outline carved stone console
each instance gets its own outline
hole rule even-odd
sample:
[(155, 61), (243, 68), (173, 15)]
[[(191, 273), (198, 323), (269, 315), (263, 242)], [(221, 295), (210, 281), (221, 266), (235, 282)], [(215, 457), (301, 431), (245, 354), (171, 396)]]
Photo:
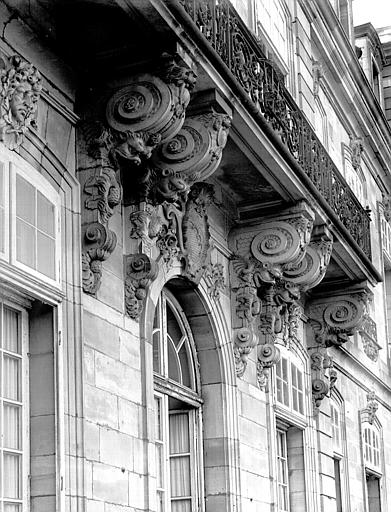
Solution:
[(15, 149), (23, 142), (23, 137), (30, 125), (34, 126), (38, 102), (42, 88), (42, 80), (39, 71), (32, 65), (17, 55), (8, 57), (0, 52), (0, 140), (11, 150)]
[(369, 292), (365, 289), (353, 289), (342, 294), (330, 295), (324, 298), (312, 300), (308, 310), (309, 320), (313, 334), (313, 340), (308, 343), (308, 349), (311, 359), (313, 400), (316, 413), (324, 397), (329, 394), (336, 380), (336, 372), (333, 368), (333, 361), (328, 352), (328, 348), (333, 346), (338, 347), (347, 342), (362, 326), (367, 310), (367, 305), (370, 298)]
[(82, 232), (83, 252), (82, 256), (83, 288), (86, 293), (95, 294), (99, 288), (102, 274), (102, 264), (114, 251), (117, 241), (115, 233), (109, 228), (109, 221), (122, 201), (121, 173), (132, 173), (134, 186), (139, 196), (144, 196), (150, 172), (145, 164), (150, 158), (157, 145), (175, 136), (182, 127), (185, 117), (185, 111), (190, 99), (190, 94), (195, 82), (195, 73), (190, 69), (177, 62), (174, 57), (163, 54), (160, 65), (155, 74), (138, 74), (130, 78), (126, 85), (111, 93), (104, 106), (91, 114), (90, 118), (85, 121), (80, 130), (81, 140), (79, 146), (79, 177), (83, 192)]
[(332, 250), (332, 237), (325, 226), (313, 228), (314, 213), (305, 201), (283, 212), (277, 217), (266, 219), (258, 226), (244, 229), (235, 233), (231, 244), (235, 255), (231, 265), (231, 279), (235, 311), (233, 316), (234, 338), (234, 346), (237, 375), (242, 376), (245, 370), (249, 353), (257, 345), (257, 365), (258, 383), (262, 389), (266, 385), (269, 368), (279, 360), (278, 344), (289, 345), (290, 340), (296, 337), (301, 308), (299, 301), (301, 292), (305, 291), (319, 283), (325, 274)]

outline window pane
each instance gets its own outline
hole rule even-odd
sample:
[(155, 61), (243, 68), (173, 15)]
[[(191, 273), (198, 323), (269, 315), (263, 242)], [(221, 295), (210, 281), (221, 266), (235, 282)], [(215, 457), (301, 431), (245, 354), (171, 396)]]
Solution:
[(167, 332), (170, 336), (176, 346), (178, 345), (182, 338), (183, 334), (182, 330), (170, 306), (167, 303)]
[(29, 183), (18, 174), (17, 173), (16, 180), (16, 216), (26, 221), (35, 226), (36, 225), (35, 212), (35, 200), (36, 202), (35, 194), (36, 190), (34, 186)]
[(171, 503), (171, 508), (172, 512), (191, 512), (191, 500), (189, 499), (187, 500), (173, 500)]
[(51, 238), (37, 231), (37, 270), (43, 274), (53, 279), (55, 278), (55, 241)]
[(168, 362), (168, 375), (171, 379), (181, 383), (180, 371), (179, 366), (179, 362), (177, 354), (172, 342), (171, 338), (167, 335), (167, 340)]
[(54, 206), (51, 202), (46, 199), (41, 192), (37, 191), (37, 227), (42, 231), (48, 235), (54, 238), (55, 222), (55, 210)]
[(163, 512), (164, 510), (164, 495), (162, 491), (158, 491), (157, 496), (157, 512)]
[(17, 260), (26, 265), (32, 268), (35, 268), (35, 258), (36, 250), (35, 229), (21, 220), (17, 219), (16, 224), (16, 256)]
[(190, 456), (182, 456), (178, 457), (170, 457), (170, 469), (171, 491), (171, 497), (177, 497), (188, 496), (191, 494), (190, 475)]
[(170, 414), (169, 422), (170, 430), (170, 454), (177, 454), (188, 453), (190, 449), (189, 430), (189, 418), (188, 413), (180, 414), (174, 413), (176, 414)]
[(22, 506), (21, 504), (9, 503), (5, 503), (4, 506), (4, 512), (22, 512)]
[(179, 357), (181, 366), (182, 376), (182, 383), (183, 385), (188, 387), (192, 387), (192, 384), (191, 380), (189, 363), (188, 358), (188, 347), (186, 341), (182, 346), (179, 352)]
[(16, 454), (4, 453), (4, 474), (8, 476), (4, 480), (4, 495), (6, 498), (17, 499), (21, 499), (21, 456)]
[(16, 353), (20, 353), (19, 343), (18, 328), (18, 321), (19, 315), (17, 312), (6, 307), (4, 307), (3, 313), (4, 317), (3, 322), (4, 326), (3, 341), (3, 348)]
[(4, 404), (4, 447), (12, 449), (21, 449), (20, 435), (21, 433), (21, 422), (20, 424), (21, 417), (20, 415), (21, 411), (20, 406), (8, 404)]
[(162, 374), (161, 361), (161, 356), (160, 337), (160, 333), (161, 332), (157, 331), (153, 333), (153, 370), (158, 373)]
[(4, 164), (0, 161), (0, 252), (4, 252), (5, 242), (4, 238), (5, 232), (5, 213), (4, 215), (5, 201), (4, 172)]
[(158, 488), (162, 488), (164, 484), (163, 483), (163, 465), (164, 461), (163, 454), (163, 445), (159, 444), (156, 444), (156, 454), (157, 474), (157, 486)]
[(13, 400), (20, 400), (20, 360), (6, 355), (4, 353), (4, 397)]

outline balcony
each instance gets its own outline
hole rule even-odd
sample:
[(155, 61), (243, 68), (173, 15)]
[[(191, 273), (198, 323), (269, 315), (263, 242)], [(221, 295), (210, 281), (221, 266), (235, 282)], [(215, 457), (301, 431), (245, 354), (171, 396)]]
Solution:
[(250, 105), (256, 109), (276, 134), (314, 187), (314, 194), (318, 196), (321, 203), (325, 202), (367, 258), (371, 259), (370, 232), (370, 220), (369, 211), (364, 209), (339, 171), (285, 86), (283, 77), (271, 61), (266, 58), (257, 40), (244, 23), (228, 0), (179, 0), (180, 4), (201, 33), (231, 72), (242, 91), (250, 101)]

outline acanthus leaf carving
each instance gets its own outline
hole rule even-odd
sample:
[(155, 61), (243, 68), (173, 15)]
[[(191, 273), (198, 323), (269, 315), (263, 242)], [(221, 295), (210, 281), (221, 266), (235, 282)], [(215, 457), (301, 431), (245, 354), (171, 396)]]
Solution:
[(224, 266), (222, 263), (217, 262), (209, 265), (206, 271), (206, 274), (210, 283), (208, 289), (208, 291), (212, 299), (216, 301), (220, 300), (220, 296), (222, 291), (226, 289)]
[(0, 57), (0, 140), (11, 150), (15, 149), (22, 143), (24, 135), (30, 126), (34, 126), (38, 102), (42, 88), (42, 79), (38, 70), (31, 64), (17, 55), (9, 57), (2, 55)]
[(375, 363), (378, 359), (379, 351), (381, 347), (380, 346), (377, 341), (377, 329), (376, 324), (372, 318), (367, 314), (365, 314), (359, 330), (361, 336), (364, 352), (370, 360), (371, 359)]

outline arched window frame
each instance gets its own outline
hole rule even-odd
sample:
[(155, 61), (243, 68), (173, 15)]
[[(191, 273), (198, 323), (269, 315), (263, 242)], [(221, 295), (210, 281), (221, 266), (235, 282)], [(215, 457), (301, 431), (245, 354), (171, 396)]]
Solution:
[[(200, 396), (200, 379), (195, 345), (190, 327), (181, 306), (169, 290), (163, 289), (156, 307), (154, 322), (153, 336), (155, 340), (154, 351), (155, 435), (157, 484), (157, 500), (158, 510), (166, 512), (171, 510), (171, 503), (176, 497), (172, 496), (172, 491), (179, 486), (172, 483), (172, 461), (187, 457), (189, 479), (184, 485), (189, 485), (190, 491), (186, 496), (191, 505), (190, 512), (203, 511), (203, 484), (202, 435), (202, 400)], [(189, 357), (190, 387), (171, 378), (169, 374), (169, 355), (168, 346), (171, 342), (167, 317), (167, 310), (171, 311), (181, 330), (182, 337), (179, 343), (182, 347), (187, 343), (187, 353)], [(188, 449), (186, 453), (179, 452), (175, 454), (171, 451), (171, 447), (180, 436), (171, 437), (174, 428), (182, 429), (180, 433), (183, 441), (188, 443)], [(160, 373), (156, 367), (156, 349), (158, 343), (161, 351)], [(186, 420), (170, 421), (175, 417), (187, 416), (187, 428), (183, 428)], [(171, 402), (179, 405), (173, 408)], [(170, 355), (175, 355), (172, 350)]]

